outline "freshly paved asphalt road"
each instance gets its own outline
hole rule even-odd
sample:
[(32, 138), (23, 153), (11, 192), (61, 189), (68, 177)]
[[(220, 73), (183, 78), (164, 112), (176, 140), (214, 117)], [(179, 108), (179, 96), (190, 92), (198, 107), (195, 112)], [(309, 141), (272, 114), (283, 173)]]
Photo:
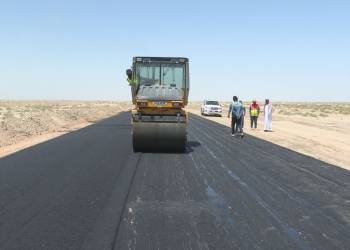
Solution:
[(132, 153), (129, 113), (123, 113), (97, 124), (46, 142), (0, 159), (0, 249), (188, 249), (350, 249), (350, 172), (253, 137), (247, 136), (243, 139), (229, 137), (229, 128), (192, 115), (189, 126), (189, 143), (187, 153), (183, 154)]

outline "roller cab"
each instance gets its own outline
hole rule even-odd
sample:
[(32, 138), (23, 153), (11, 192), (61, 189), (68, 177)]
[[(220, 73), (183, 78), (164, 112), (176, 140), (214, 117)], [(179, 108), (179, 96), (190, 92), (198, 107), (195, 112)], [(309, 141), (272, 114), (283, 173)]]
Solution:
[(158, 152), (162, 151), (171, 152), (184, 152), (186, 148), (187, 138), (187, 115), (184, 109), (188, 102), (189, 82), (189, 70), (187, 58), (170, 57), (134, 57), (133, 60), (132, 68), (127, 70), (127, 79), (131, 87), (132, 97), (134, 107), (132, 111), (132, 132), (133, 148), (135, 152)]

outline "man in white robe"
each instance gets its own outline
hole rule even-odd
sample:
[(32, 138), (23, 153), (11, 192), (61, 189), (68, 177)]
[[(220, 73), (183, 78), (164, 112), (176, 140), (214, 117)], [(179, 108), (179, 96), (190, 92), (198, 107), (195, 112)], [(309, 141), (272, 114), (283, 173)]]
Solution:
[(264, 131), (267, 132), (272, 131), (272, 114), (274, 109), (272, 105), (269, 100), (270, 99), (266, 99), (265, 101), (264, 112)]

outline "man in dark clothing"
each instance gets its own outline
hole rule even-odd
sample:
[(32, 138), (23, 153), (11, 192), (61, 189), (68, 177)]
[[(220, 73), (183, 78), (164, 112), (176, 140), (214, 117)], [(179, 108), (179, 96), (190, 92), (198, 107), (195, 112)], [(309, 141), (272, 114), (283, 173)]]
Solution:
[(231, 135), (234, 136), (239, 133), (243, 139), (244, 133), (243, 135), (242, 122), (241, 120), (243, 116), (243, 108), (242, 104), (238, 101), (237, 95), (233, 97), (233, 101), (231, 104), (229, 108), (228, 116), (229, 118), (231, 114)]
[(246, 109), (243, 103), (244, 102), (240, 100), (239, 102), (242, 104), (242, 112), (241, 123), (241, 127), (243, 131), (244, 125), (244, 120), (246, 113)]

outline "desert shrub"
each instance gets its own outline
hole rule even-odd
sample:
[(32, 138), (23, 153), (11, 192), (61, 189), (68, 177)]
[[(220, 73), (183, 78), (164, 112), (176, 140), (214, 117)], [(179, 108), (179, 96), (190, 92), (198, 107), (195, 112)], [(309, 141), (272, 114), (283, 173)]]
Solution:
[(279, 110), (278, 113), (282, 115), (287, 115), (288, 116), (294, 114), (292, 112), (285, 110)]
[(317, 114), (313, 113), (309, 113), (309, 116), (312, 117), (317, 117)]

